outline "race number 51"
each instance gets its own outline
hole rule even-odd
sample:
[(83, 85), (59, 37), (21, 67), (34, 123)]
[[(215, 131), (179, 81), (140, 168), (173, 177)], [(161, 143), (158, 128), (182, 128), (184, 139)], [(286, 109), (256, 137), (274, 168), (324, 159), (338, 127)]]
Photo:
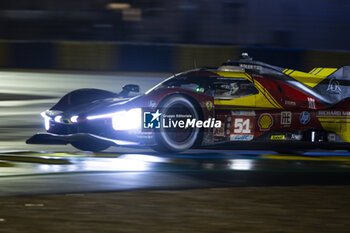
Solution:
[(250, 119), (236, 118), (235, 117), (234, 126), (234, 133), (241, 134), (246, 134), (251, 133), (250, 126)]

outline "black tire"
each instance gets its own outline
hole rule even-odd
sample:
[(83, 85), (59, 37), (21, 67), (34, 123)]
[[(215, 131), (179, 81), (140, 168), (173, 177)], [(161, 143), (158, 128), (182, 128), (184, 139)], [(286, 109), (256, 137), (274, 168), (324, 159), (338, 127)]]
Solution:
[(93, 143), (89, 142), (72, 142), (71, 145), (76, 148), (83, 151), (99, 152), (108, 149), (110, 147), (109, 145)]
[[(181, 152), (189, 149), (198, 143), (198, 139), (200, 138), (200, 129), (196, 127), (190, 127), (186, 128), (167, 129), (161, 128), (155, 131), (155, 136), (157, 145), (152, 147), (155, 150), (162, 153), (167, 152)], [(187, 98), (181, 95), (174, 95), (164, 100), (161, 104), (160, 108), (162, 115), (184, 114), (188, 114), (193, 116), (193, 118), (200, 119), (198, 111), (193, 103)]]

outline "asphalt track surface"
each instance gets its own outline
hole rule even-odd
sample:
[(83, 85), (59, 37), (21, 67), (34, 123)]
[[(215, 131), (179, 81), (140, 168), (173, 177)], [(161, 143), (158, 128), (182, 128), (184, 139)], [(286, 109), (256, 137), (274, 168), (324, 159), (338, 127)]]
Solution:
[(57, 101), (59, 97), (72, 90), (79, 88), (100, 88), (118, 92), (123, 85), (130, 83), (140, 84), (142, 93), (169, 75), (165, 74), (82, 74), (19, 72), (8, 71), (0, 73), (1, 86), (0, 91), (0, 188), (0, 196), (65, 193), (120, 191), (135, 189), (185, 189), (242, 186), (311, 185), (332, 185), (339, 184), (346, 185), (350, 183), (350, 154), (344, 151), (328, 152), (312, 152), (301, 155), (280, 155), (270, 151), (204, 150), (193, 150), (180, 154), (158, 154), (150, 150), (119, 148), (112, 148), (104, 153), (94, 154), (86, 152), (79, 152), (71, 146), (53, 146), (27, 145), (23, 142), (34, 133), (42, 131), (42, 120), (39, 114)]

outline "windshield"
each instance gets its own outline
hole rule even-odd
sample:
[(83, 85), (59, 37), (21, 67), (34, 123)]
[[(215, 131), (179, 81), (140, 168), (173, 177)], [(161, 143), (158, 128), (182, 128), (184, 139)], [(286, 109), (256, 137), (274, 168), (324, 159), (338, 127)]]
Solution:
[(174, 75), (158, 84), (154, 87), (147, 91), (146, 94), (150, 93), (150, 92), (160, 88), (181, 88), (189, 90), (196, 92), (203, 93), (208, 89), (209, 85), (209, 81), (210, 77), (196, 76), (188, 76), (185, 74), (182, 74), (178, 75)]
[(161, 88), (180, 88), (192, 91), (198, 93), (202, 93), (216, 98), (223, 99), (233, 99), (256, 94), (258, 93), (258, 90), (255, 88), (253, 83), (246, 79), (230, 77), (226, 77), (214, 76), (210, 77), (196, 76), (189, 76), (186, 74), (182, 74), (173, 76), (165, 80), (146, 92), (147, 94), (154, 90)]

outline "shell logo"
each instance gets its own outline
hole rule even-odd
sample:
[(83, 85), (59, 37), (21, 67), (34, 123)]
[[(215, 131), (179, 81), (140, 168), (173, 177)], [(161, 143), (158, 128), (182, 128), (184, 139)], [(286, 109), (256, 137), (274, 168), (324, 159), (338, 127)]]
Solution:
[(261, 131), (265, 131), (270, 129), (273, 124), (273, 120), (272, 116), (268, 113), (264, 113), (260, 115), (258, 122), (259, 127)]

